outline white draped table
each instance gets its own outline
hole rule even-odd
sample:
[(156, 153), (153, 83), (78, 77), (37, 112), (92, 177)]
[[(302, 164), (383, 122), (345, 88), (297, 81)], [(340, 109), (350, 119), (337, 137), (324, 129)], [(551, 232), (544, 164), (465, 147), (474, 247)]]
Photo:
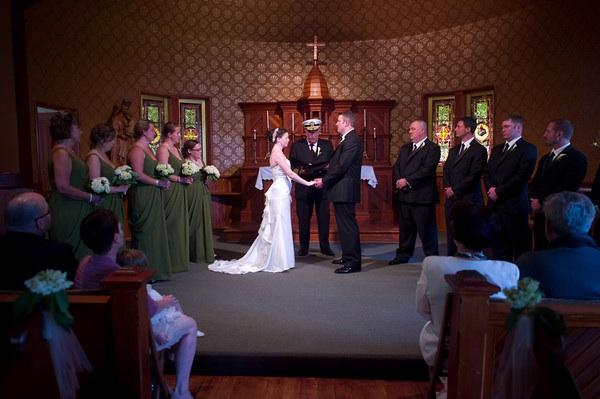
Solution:
[[(361, 170), (361, 180), (366, 180), (369, 185), (375, 189), (378, 183), (373, 166), (369, 165), (362, 165)], [(272, 175), (272, 171), (270, 167), (264, 166), (259, 168), (259, 169), (255, 185), (256, 189), (263, 190), (263, 180), (273, 180)]]

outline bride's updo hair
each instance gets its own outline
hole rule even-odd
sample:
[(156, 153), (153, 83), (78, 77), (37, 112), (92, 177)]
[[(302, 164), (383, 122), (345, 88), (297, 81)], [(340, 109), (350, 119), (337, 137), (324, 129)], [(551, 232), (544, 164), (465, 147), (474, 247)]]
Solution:
[(272, 143), (275, 143), (278, 137), (279, 138), (280, 138), (289, 132), (286, 129), (282, 128), (276, 128), (270, 131), (269, 132), (269, 138)]

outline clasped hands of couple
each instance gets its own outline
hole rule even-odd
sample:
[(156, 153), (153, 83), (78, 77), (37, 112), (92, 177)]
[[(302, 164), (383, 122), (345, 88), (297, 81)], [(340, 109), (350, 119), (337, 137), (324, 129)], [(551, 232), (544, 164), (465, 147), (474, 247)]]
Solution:
[(323, 188), (322, 178), (317, 178), (308, 183), (312, 183), (310, 185), (320, 189)]

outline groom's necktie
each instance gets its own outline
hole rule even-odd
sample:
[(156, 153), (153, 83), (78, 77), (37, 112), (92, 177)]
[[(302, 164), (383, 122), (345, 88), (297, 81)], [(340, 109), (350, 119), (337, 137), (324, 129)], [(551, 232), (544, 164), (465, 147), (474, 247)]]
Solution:
[(311, 143), (313, 144), (309, 144), (310, 148), (311, 151), (314, 152), (315, 152), (315, 143)]

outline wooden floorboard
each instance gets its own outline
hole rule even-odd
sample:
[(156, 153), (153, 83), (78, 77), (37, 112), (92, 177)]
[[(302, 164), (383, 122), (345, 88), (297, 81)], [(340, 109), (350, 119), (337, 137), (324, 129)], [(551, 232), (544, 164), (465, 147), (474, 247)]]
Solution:
[[(427, 382), (417, 381), (365, 380), (353, 379), (274, 377), (218, 376), (207, 376), (195, 375), (190, 378), (190, 389), (196, 399), (250, 399), (254, 398), (269, 399), (309, 399), (313, 398), (326, 399), (422, 399), (426, 398)], [(175, 376), (167, 376), (168, 382), (172, 387), (175, 383)]]

